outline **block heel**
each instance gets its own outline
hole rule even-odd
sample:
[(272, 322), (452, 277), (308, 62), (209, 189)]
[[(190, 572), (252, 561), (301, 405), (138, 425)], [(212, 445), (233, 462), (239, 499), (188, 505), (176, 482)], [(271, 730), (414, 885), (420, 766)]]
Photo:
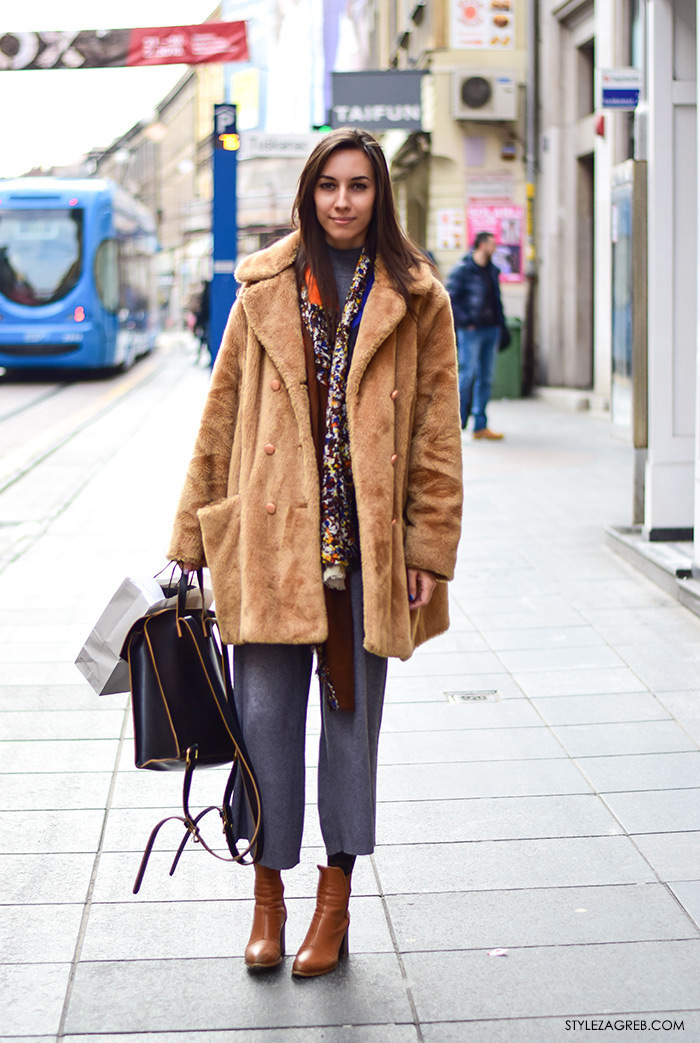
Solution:
[(335, 970), (341, 958), (347, 957), (348, 951), (350, 879), (340, 867), (318, 867), (320, 874), (315, 911), (309, 930), (293, 964), (292, 975), (298, 978), (308, 978), (326, 974)]

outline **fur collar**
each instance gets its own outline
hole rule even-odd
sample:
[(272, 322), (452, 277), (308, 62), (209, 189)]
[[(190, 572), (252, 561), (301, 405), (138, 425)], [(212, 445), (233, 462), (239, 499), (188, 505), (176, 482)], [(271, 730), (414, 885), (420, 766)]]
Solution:
[[(298, 247), (299, 233), (297, 232), (249, 257), (239, 267), (236, 274), (242, 285), (239, 297), (251, 327), (277, 368), (279, 374), (289, 390), (293, 406), (300, 416), (308, 409), (308, 400), (303, 398), (300, 389), (305, 373), (305, 366), (298, 295), (292, 264)], [(380, 260), (375, 267), (375, 277), (362, 317), (348, 378), (348, 399), (358, 392), (361, 379), (374, 354), (400, 324), (407, 312), (405, 299), (392, 287), (386, 268)], [(441, 286), (427, 265), (422, 265), (412, 287), (413, 292), (426, 296)]]
[[(292, 265), (297, 253), (299, 242), (299, 232), (295, 231), (268, 247), (245, 258), (236, 269), (235, 277), (238, 282), (249, 285), (273, 278)], [(436, 280), (428, 264), (422, 264), (410, 285), (411, 293), (426, 294), (435, 284)], [(376, 264), (377, 274), (387, 272), (380, 258)]]

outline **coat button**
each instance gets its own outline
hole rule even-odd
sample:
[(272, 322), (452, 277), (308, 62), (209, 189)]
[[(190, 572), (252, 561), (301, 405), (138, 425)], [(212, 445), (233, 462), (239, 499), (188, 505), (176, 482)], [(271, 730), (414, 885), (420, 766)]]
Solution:
[(275, 514), (277, 509), (275, 504), (272, 502), (267, 503), (265, 508), (268, 514), (273, 515)]
[(395, 388), (391, 393), (391, 399), (395, 401), (397, 398), (399, 394), (399, 390)]
[(281, 387), (281, 384), (279, 380), (275, 378), (270, 382), (270, 386), (273, 391), (279, 391)]
[(393, 454), (390, 459), (392, 466), (395, 465), (396, 462), (398, 458), (397, 454)]
[(269, 443), (264, 446), (264, 450), (267, 455), (271, 455), (275, 453), (275, 446)]
[(391, 523), (392, 525), (396, 525), (397, 523), (397, 519), (395, 518), (393, 518)]

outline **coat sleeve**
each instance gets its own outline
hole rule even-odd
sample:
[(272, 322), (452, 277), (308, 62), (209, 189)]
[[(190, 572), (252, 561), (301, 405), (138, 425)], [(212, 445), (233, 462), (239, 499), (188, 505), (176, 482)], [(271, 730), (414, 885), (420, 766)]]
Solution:
[(461, 260), (451, 271), (447, 280), (446, 287), (451, 303), (455, 326), (460, 326), (465, 325), (463, 307), (464, 292), (463, 281), (464, 264)]
[(239, 299), (230, 313), (219, 353), (217, 357), (194, 448), (177, 508), (173, 530), (167, 554), (169, 560), (191, 563), (199, 567), (206, 565), (206, 561), (197, 511), (203, 507), (226, 497), (233, 440), (238, 411), (242, 358), (247, 338), (247, 325), (242, 304)]
[(432, 299), (419, 316), (416, 399), (408, 466), (408, 482), (405, 515), (406, 524), (405, 553), (407, 566), (433, 571), (441, 580), (453, 577), (461, 528), (462, 490), (461, 429), (460, 423), (456, 347), (449, 299), (442, 287), (436, 285)]
[(498, 324), (502, 327), (506, 325), (505, 315), (500, 287), (500, 278), (501, 270), (491, 262), (493, 266), (494, 270), (495, 296), (496, 300)]

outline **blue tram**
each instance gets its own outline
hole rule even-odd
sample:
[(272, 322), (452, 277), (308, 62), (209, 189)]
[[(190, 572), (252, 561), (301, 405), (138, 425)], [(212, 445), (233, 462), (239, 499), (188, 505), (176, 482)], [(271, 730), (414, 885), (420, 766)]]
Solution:
[(0, 366), (7, 370), (45, 367), (71, 369), (128, 368), (136, 358), (152, 350), (158, 330), (155, 222), (145, 207), (109, 180), (30, 177), (0, 181)]

